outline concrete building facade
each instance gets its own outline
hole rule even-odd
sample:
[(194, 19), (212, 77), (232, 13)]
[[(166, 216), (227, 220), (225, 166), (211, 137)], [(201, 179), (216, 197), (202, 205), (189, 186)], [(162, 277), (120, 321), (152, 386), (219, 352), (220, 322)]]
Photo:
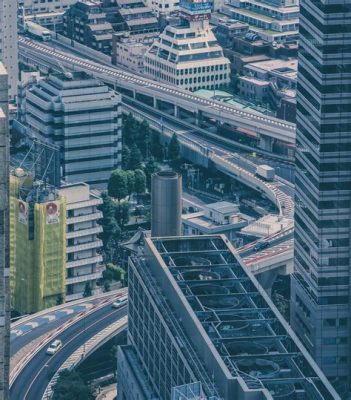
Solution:
[(113, 35), (112, 49), (113, 53), (112, 54), (113, 64), (120, 65), (126, 68), (131, 71), (138, 73), (144, 73), (144, 56), (149, 46), (130, 38), (123, 38), (119, 39), (117, 35)]
[(351, 69), (347, 60), (351, 49), (344, 44), (351, 41), (350, 23), (351, 11), (350, 4), (341, 0), (325, 3), (306, 0), (300, 3), (299, 71), (298, 76), (295, 193), (295, 272), (292, 278), (291, 303), (291, 322), (292, 326), (322, 369), (341, 394), (347, 399), (351, 388), (351, 332), (350, 291), (351, 261), (350, 257), (351, 169), (350, 103), (351, 91), (350, 79)]
[(33, 137), (55, 144), (60, 147), (62, 178), (68, 183), (85, 182), (95, 188), (105, 189), (112, 170), (121, 165), (121, 113), (120, 96), (103, 84), (82, 72), (65, 74), (53, 74), (33, 85), (27, 87), (25, 91), (25, 101), (21, 103), (25, 110), (25, 123)]
[(15, 100), (17, 93), (18, 76), (19, 72), (18, 65), (18, 43), (17, 20), (17, 1), (9, 0), (0, 0), (0, 60), (4, 65), (8, 74), (8, 95), (10, 100)]
[(8, 80), (7, 73), (3, 65), (0, 62), (0, 166), (1, 164), (0, 172), (0, 400), (9, 400), (9, 372), (10, 350), (10, 286), (9, 282), (10, 274), (9, 251), (9, 156), (9, 146), (10, 142), (7, 116), (8, 104)]
[(170, 84), (184, 89), (193, 91), (204, 88), (212, 89), (229, 84), (230, 80), (230, 61), (223, 56), (223, 51), (216, 39), (209, 25), (209, 20), (211, 12), (211, 3), (203, 1), (198, 3), (184, 0), (180, 5), (181, 25), (168, 25), (161, 34), (158, 40), (154, 42), (145, 56), (144, 65), (145, 74), (156, 80)]

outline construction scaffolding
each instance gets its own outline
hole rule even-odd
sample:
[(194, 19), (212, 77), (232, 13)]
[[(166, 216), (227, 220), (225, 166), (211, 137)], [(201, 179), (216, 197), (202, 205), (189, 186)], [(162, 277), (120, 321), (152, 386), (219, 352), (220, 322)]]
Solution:
[(65, 295), (66, 249), (66, 206), (64, 198), (60, 198), (54, 188), (40, 182), (33, 182), (29, 185), (31, 180), (29, 175), (17, 170), (17, 175), (11, 176), (11, 200), (10, 226), (11, 244), (10, 248), (11, 274), (12, 304), (13, 309), (21, 313), (33, 313), (64, 301)]

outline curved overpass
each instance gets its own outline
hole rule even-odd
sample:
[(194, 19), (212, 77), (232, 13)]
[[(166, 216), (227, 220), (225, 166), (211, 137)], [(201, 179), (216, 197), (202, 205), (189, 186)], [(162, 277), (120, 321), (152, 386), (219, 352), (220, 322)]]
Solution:
[(213, 141), (203, 137), (202, 133), (198, 130), (191, 129), (187, 123), (179, 121), (175, 122), (174, 118), (170, 117), (165, 114), (155, 110), (151, 111), (147, 106), (137, 103), (134, 107), (130, 105), (123, 106), (136, 117), (140, 119), (146, 119), (149, 123), (151, 128), (170, 138), (176, 132), (182, 147), (189, 148), (192, 152), (200, 154), (198, 155), (207, 160), (211, 160), (216, 167), (225, 174), (233, 177), (248, 186), (265, 194), (277, 207), (281, 216), (290, 218), (293, 216), (294, 206), (292, 197), (293, 189), (282, 180), (276, 179), (272, 182), (267, 182), (255, 175), (255, 167), (252, 163), (236, 153), (222, 148), (218, 145), (214, 146)]
[[(61, 321), (60, 326), (56, 328), (53, 325), (47, 328), (48, 332), (43, 336), (39, 337), (40, 343), (33, 341), (28, 345), (32, 347), (25, 352), (28, 353), (13, 365), (10, 378), (10, 395), (12, 399), (31, 400), (37, 400), (41, 399), (51, 379), (54, 375), (71, 355), (84, 344), (103, 330), (109, 327), (122, 318), (126, 316), (127, 311), (126, 306), (117, 310), (111, 308), (111, 304), (116, 298), (121, 295), (121, 291), (116, 297), (116, 292), (111, 296), (106, 298), (95, 307), (87, 311), (77, 314), (76, 318), (72, 318), (64, 323)], [(63, 343), (62, 349), (52, 356), (46, 355), (46, 349), (49, 343), (56, 339), (60, 339)], [(53, 312), (48, 310), (47, 315)]]

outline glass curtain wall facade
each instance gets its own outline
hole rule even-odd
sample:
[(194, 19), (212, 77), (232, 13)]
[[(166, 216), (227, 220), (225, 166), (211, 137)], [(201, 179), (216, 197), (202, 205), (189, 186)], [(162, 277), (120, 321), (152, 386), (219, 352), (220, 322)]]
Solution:
[(309, 351), (337, 389), (342, 393), (349, 391), (351, 366), (350, 267), (350, 248), (351, 166), (351, 2), (347, 0), (301, 0), (300, 5), (300, 34), (297, 119), (295, 238), (295, 272), (292, 278), (291, 319), (292, 326)]

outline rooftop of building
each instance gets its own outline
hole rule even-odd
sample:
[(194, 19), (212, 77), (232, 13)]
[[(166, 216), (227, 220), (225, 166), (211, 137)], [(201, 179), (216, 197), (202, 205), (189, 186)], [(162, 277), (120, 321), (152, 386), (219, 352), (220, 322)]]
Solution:
[[(278, 6), (273, 4), (273, 3), (269, 4), (266, 2), (254, 0), (240, 0), (240, 5), (244, 6), (239, 8), (243, 8), (249, 4), (250, 5), (254, 5), (256, 9), (264, 9), (282, 13), (298, 13), (299, 11), (299, 6), (295, 4), (294, 5), (284, 6)], [(229, 4), (232, 5), (230, 2), (229, 0)]]
[(244, 67), (247, 69), (254, 69), (260, 71), (268, 72), (273, 73), (278, 73), (285, 76), (292, 78), (297, 78), (297, 69), (298, 63), (297, 59), (293, 58), (294, 59), (272, 59), (248, 64)]
[(260, 79), (250, 76), (240, 76), (239, 78), (240, 80), (249, 82), (258, 86), (263, 86), (261, 87), (268, 86), (270, 85), (269, 81), (264, 80)]
[(207, 233), (217, 233), (230, 230), (237, 229), (237, 230), (241, 228), (247, 224), (250, 218), (241, 214), (237, 214), (237, 218), (225, 224), (221, 224), (217, 223), (213, 220), (205, 216), (203, 211), (194, 213), (182, 215), (182, 220), (183, 222), (187, 221), (191, 226), (196, 227), (200, 229), (208, 230)]
[(91, 200), (99, 200), (99, 203), (102, 203), (101, 194), (98, 190), (91, 190), (89, 185), (83, 182), (79, 182), (71, 183), (63, 182), (59, 190), (60, 194), (66, 198), (68, 203), (74, 203), (83, 202)]
[(145, 263), (142, 258), (133, 259), (140, 274), (146, 267), (145, 274), (151, 273), (152, 279), (148, 278), (148, 285), (158, 285), (167, 295), (167, 300), (181, 319), (184, 332), (191, 338), (192, 344), (202, 358), (211, 375), (220, 392), (225, 390), (227, 398), (235, 393), (240, 396), (240, 391), (257, 391), (262, 393), (253, 398), (269, 399), (332, 400), (340, 399), (330, 384), (255, 278), (246, 268), (230, 243), (223, 235), (162, 238), (146, 238)]
[(235, 98), (232, 94), (221, 90), (213, 90), (201, 89), (194, 92), (195, 94), (205, 98), (211, 99), (215, 99), (220, 101), (224, 101), (227, 104), (233, 105), (240, 109), (245, 110), (249, 110), (256, 113), (260, 115), (267, 115), (268, 111), (264, 108), (259, 106), (252, 103), (247, 102), (243, 100)]
[(211, 203), (206, 205), (206, 208), (222, 213), (236, 213), (238, 210), (238, 206), (237, 204), (226, 201), (219, 201), (221, 202), (217, 202)]

